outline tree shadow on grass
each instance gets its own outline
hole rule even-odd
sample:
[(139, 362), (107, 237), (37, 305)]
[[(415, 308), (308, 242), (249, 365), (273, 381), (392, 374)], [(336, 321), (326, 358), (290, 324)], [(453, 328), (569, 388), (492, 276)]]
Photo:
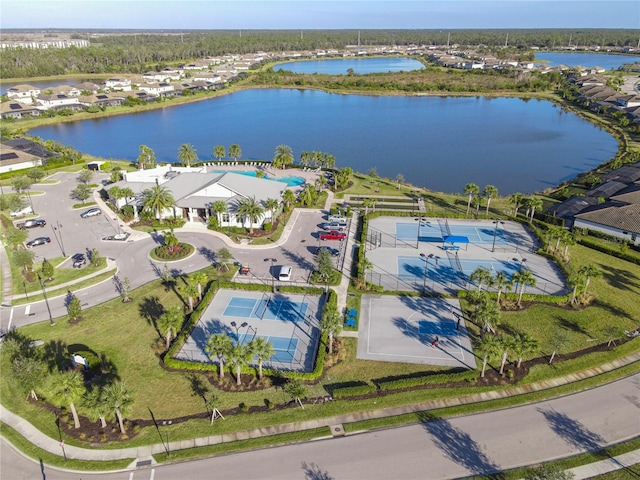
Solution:
[(472, 439), (470, 435), (456, 427), (452, 425), (450, 421), (438, 418), (427, 412), (420, 412), (418, 416), (426, 432), (432, 436), (434, 444), (442, 451), (442, 453), (452, 461), (468, 470), (472, 474), (476, 475), (485, 474), (483, 475), (492, 474), (491, 478), (499, 479), (503, 478), (500, 467), (487, 456), (482, 450), (480, 445)]
[(144, 297), (139, 305), (139, 314), (146, 320), (149, 325), (153, 326), (160, 337), (163, 337), (157, 325), (157, 323), (161, 315), (165, 313), (165, 308), (160, 302), (158, 296)]
[(189, 373), (184, 376), (189, 381), (189, 385), (191, 390), (192, 396), (196, 396), (202, 398), (203, 401), (206, 402), (206, 395), (208, 392), (208, 388), (204, 382), (203, 383), (202, 377), (194, 373)]

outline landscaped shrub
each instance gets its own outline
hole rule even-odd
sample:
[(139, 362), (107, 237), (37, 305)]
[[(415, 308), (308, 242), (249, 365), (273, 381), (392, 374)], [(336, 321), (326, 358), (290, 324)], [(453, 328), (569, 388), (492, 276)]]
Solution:
[(360, 384), (346, 387), (337, 388), (332, 391), (332, 398), (339, 399), (364, 395), (366, 395), (375, 392), (377, 389), (375, 385), (364, 383)]
[(387, 391), (426, 385), (432, 385), (475, 380), (479, 373), (475, 370), (454, 370), (447, 373), (427, 375), (418, 375), (392, 379), (387, 379), (373, 380), (381, 390)]
[(180, 242), (173, 248), (173, 252), (170, 252), (167, 246), (164, 245), (156, 247), (152, 252), (157, 258), (164, 260), (177, 260), (185, 258), (189, 256), (194, 251), (195, 247), (190, 244)]

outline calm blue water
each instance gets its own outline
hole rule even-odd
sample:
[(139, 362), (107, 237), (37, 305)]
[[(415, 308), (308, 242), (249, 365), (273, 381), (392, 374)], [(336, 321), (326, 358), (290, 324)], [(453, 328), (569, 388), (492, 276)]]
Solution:
[(292, 147), (296, 160), (303, 150), (327, 152), (335, 155), (337, 168), (350, 167), (363, 173), (375, 166), (380, 176), (393, 178), (400, 173), (411, 184), (445, 192), (462, 192), (466, 183), (497, 186), (501, 195), (539, 191), (569, 179), (610, 159), (618, 149), (615, 139), (604, 131), (546, 101), (480, 97), (422, 97), (341, 95), (322, 92), (286, 89), (257, 89), (238, 92), (213, 99), (142, 113), (61, 124), (33, 129), (30, 133), (46, 139), (53, 139), (87, 153), (106, 158), (136, 160), (140, 144), (151, 146), (159, 162), (175, 162), (180, 144), (187, 143), (194, 145), (200, 160), (212, 160), (213, 146), (239, 144), (244, 160), (271, 160), (277, 145), (285, 144)]
[(626, 63), (631, 63), (640, 62), (640, 56), (635, 56), (611, 54), (576, 52), (537, 52), (535, 55), (536, 62), (543, 61), (549, 66), (566, 65), (571, 67), (575, 66), (592, 67), (598, 66), (607, 69), (605, 70), (617, 69), (622, 65)]
[[(291, 187), (294, 186), (299, 186), (307, 183), (303, 177), (295, 176), (290, 176), (278, 178), (273, 178), (266, 176), (262, 177), (265, 179), (287, 183), (286, 184)], [(234, 173), (253, 177), (257, 177), (256, 171), (235, 171), (231, 170)], [(225, 173), (230, 170), (213, 170), (211, 173)]]
[(349, 69), (352, 69), (355, 74), (381, 73), (418, 70), (424, 68), (423, 64), (416, 60), (407, 58), (358, 58), (336, 59), (317, 60), (301, 61), (274, 65), (274, 71), (285, 70), (297, 73), (311, 74), (315, 73), (326, 74), (347, 74)]

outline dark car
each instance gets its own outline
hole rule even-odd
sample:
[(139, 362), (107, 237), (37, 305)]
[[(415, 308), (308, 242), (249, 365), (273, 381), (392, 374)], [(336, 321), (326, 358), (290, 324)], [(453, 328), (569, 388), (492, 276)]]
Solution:
[(81, 268), (86, 262), (87, 261), (85, 255), (80, 253), (79, 253), (72, 255), (73, 264), (73, 268)]
[(21, 229), (25, 229), (39, 227), (43, 228), (46, 224), (46, 221), (43, 219), (33, 219), (17, 224), (16, 226)]
[(340, 254), (340, 250), (336, 248), (328, 247), (322, 247), (318, 248), (316, 253), (319, 254), (323, 251), (328, 251), (331, 256), (339, 256)]
[(26, 246), (29, 248), (39, 245), (47, 244), (51, 241), (49, 237), (38, 237), (26, 243)]
[(321, 232), (319, 236), (320, 240), (326, 241), (327, 240), (335, 240), (344, 241), (346, 238), (346, 233), (337, 231), (333, 231), (325, 232)]
[(99, 208), (91, 208), (81, 213), (81, 218), (86, 218), (94, 216), (101, 215), (102, 213), (101, 209)]

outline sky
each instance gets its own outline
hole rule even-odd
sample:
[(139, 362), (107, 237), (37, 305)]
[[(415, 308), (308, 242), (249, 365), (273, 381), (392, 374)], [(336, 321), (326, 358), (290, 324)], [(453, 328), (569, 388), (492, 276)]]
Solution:
[(359, 0), (294, 0), (284, 1), (262, 0), (54, 0), (1, 0), (0, 5), (0, 28), (73, 29), (207, 29), (373, 29), (560, 28), (613, 28), (640, 29), (640, 0)]

